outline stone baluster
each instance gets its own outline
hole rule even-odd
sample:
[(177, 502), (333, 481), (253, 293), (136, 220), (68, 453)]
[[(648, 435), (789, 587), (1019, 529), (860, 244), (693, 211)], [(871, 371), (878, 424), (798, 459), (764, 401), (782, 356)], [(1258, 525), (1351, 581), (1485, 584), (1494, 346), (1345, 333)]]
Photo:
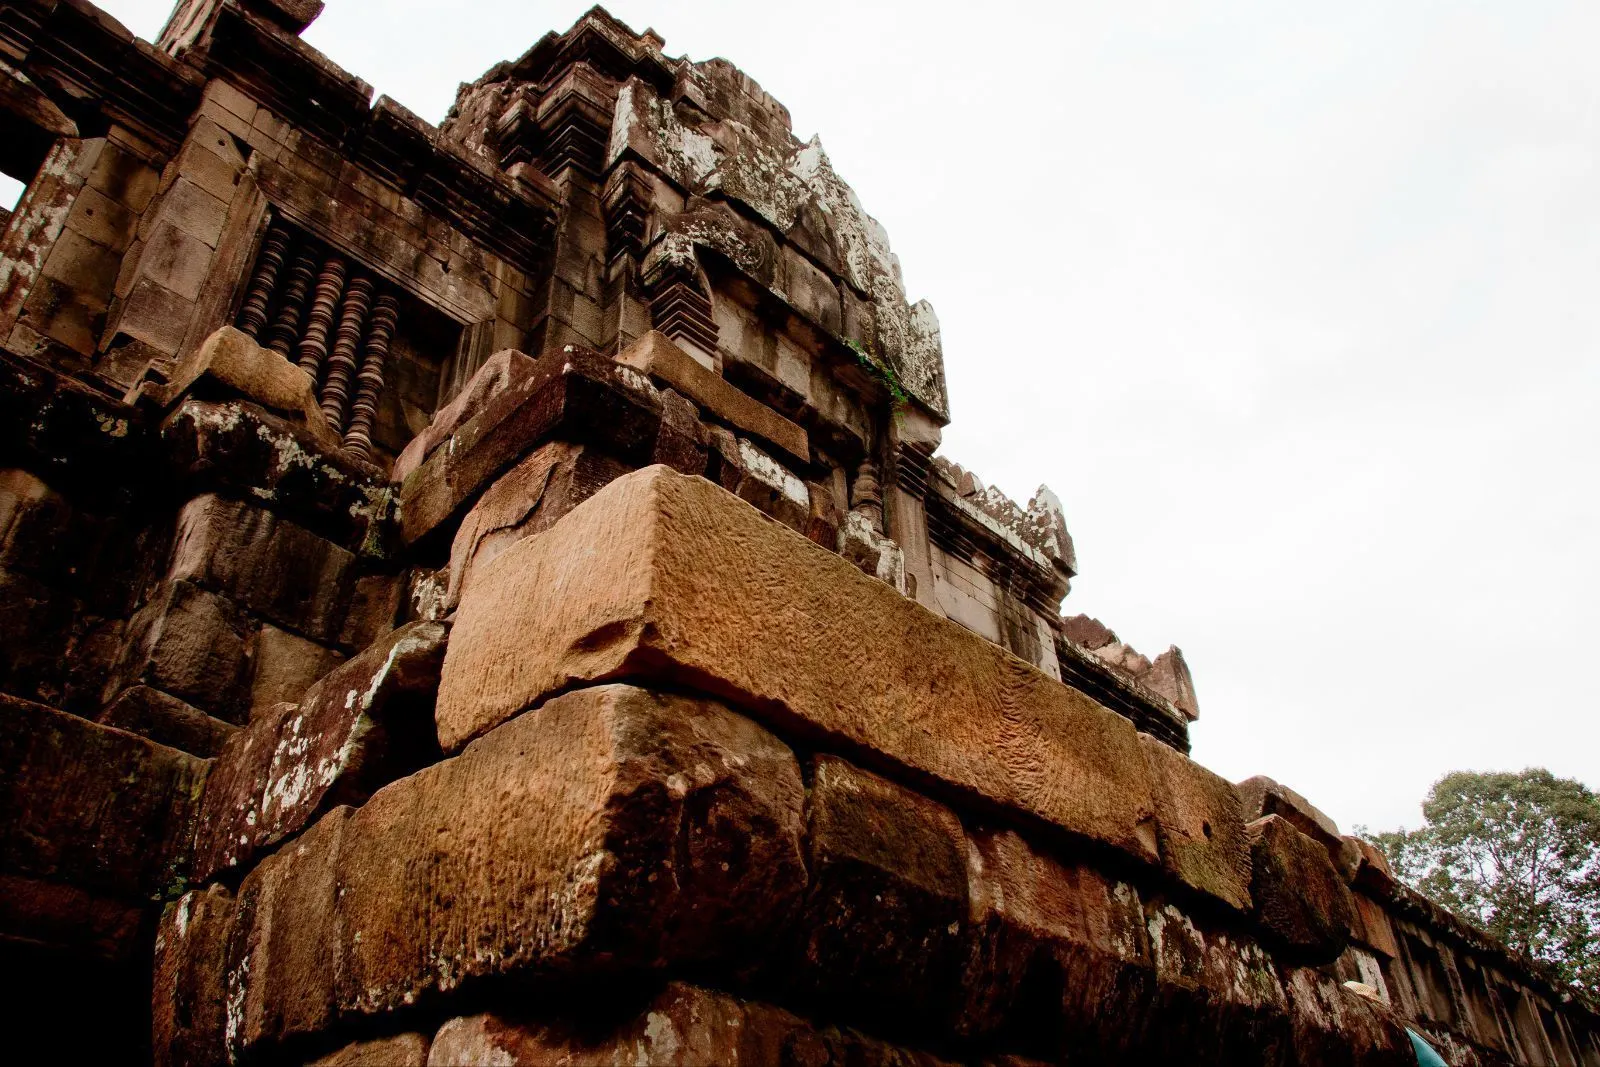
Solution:
[(872, 460), (865, 460), (859, 465), (851, 490), (851, 510), (865, 516), (875, 531), (883, 533), (883, 499), (878, 467)]
[(333, 348), (327, 362), (327, 373), (320, 397), (320, 405), (330, 427), (337, 433), (342, 433), (347, 421), (353, 381), (357, 371), (357, 357), (373, 292), (373, 280), (365, 274), (357, 274), (350, 279), (342, 304)]
[(370, 463), (372, 456), (371, 435), (376, 418), (378, 402), (384, 383), (384, 368), (398, 316), (398, 303), (394, 296), (385, 294), (379, 297), (375, 303), (369, 323), (364, 355), (359, 375), (359, 388), (351, 408), (350, 426), (343, 439), (344, 447), (356, 458)]
[(316, 272), (320, 256), (317, 248), (309, 242), (296, 257), (285, 284), (282, 303), (276, 319), (269, 333), (266, 346), (289, 360), (299, 334), (303, 309)]
[(258, 339), (267, 323), (268, 306), (291, 241), (291, 235), (287, 228), (274, 222), (265, 237), (238, 316), (238, 327), (253, 339)]
[(347, 271), (345, 260), (337, 254), (331, 254), (323, 265), (317, 280), (307, 317), (305, 329), (297, 350), (299, 368), (309, 377), (314, 388), (320, 379), (329, 348), (329, 337), (338, 303), (343, 292)]

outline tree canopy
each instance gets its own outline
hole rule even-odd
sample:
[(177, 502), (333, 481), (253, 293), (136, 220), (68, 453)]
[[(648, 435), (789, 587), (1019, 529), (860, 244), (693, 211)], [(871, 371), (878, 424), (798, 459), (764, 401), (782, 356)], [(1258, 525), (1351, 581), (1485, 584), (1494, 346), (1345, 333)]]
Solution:
[(1512, 948), (1552, 966), (1562, 980), (1600, 997), (1600, 858), (1600, 797), (1578, 781), (1560, 778), (1541, 768), (1515, 773), (1454, 772), (1435, 782), (1423, 804), (1424, 823), (1420, 828), (1368, 835), (1386, 854), (1399, 877), (1440, 904), (1473, 921)]

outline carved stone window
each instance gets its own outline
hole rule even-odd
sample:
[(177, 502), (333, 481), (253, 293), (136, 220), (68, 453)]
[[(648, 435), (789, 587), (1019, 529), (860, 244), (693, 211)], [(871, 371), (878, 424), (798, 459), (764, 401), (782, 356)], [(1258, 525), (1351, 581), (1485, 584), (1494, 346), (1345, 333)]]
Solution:
[(352, 258), (279, 217), (269, 223), (240, 299), (234, 324), (245, 333), (298, 366), (310, 379), (326, 420), (341, 437), (347, 452), (384, 467), (431, 418), (440, 394), (440, 380), (460, 345), (461, 327)]

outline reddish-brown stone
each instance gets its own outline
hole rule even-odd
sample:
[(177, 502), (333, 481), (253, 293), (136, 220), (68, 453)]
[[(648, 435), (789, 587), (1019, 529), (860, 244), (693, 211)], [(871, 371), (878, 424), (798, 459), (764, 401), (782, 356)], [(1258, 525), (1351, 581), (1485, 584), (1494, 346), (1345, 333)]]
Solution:
[(807, 805), (807, 848), (811, 881), (800, 920), (800, 981), (817, 994), (853, 1012), (875, 1009), (919, 1013), (925, 1026), (932, 1019), (949, 1019), (956, 991), (961, 927), (967, 917), (966, 844), (960, 822), (948, 808), (834, 757), (819, 757), (814, 763)]
[[(309, 1063), (306, 1067), (425, 1067), (428, 1062), (429, 1038), (417, 1033), (406, 1033), (394, 1036), (354, 1042)], [(466, 1059), (456, 1059), (456, 1063), (467, 1063)]]
[(206, 762), (131, 734), (26, 701), (0, 695), (0, 810), (7, 812), (0, 824), (0, 869), (128, 897), (159, 897), (180, 882), (188, 868), (195, 803), (207, 769)]
[(258, 852), (300, 831), (322, 812), (336, 804), (361, 802), (380, 786), (437, 758), (431, 713), (448, 632), (444, 623), (420, 622), (400, 628), (314, 685), (301, 705), (281, 703), (260, 713), (221, 750), (204, 793), (196, 844), (196, 872), (203, 880), (249, 863)]
[(119, 964), (139, 962), (146, 944), (140, 933), (145, 909), (124, 899), (92, 893), (68, 884), (0, 873), (0, 943), (36, 943), (82, 958), (91, 958)]
[(191, 500), (180, 512), (169, 578), (196, 581), (271, 621), (318, 642), (331, 643), (337, 639), (355, 577), (353, 569), (354, 557), (348, 550), (261, 508), (209, 494)]
[(434, 1067), (487, 1062), (508, 1067), (536, 1067), (559, 1064), (569, 1067), (603, 1067), (623, 1063), (692, 1067), (714, 1064), (730, 1067), (827, 1067), (831, 1064), (872, 1067), (937, 1067), (942, 1061), (931, 1055), (834, 1028), (820, 1029), (779, 1008), (675, 982), (635, 1010), (597, 1024), (560, 1017), (523, 1017), (489, 1014), (452, 1018), (434, 1036), (427, 1064)]
[(463, 510), (486, 486), (535, 447), (554, 438), (599, 445), (630, 467), (650, 463), (661, 424), (659, 392), (636, 371), (571, 345), (545, 354), (529, 374), (492, 397), (473, 418), (468, 420), (407, 477), (401, 488), (400, 515), (402, 540), (417, 543)]
[(123, 637), (123, 645), (106, 691), (107, 700), (114, 700), (126, 686), (143, 684), (167, 692), (227, 722), (238, 723), (246, 720), (249, 709), (243, 691), (247, 654), (248, 621), (230, 600), (182, 579), (161, 584), (130, 622)]
[(1345, 949), (1353, 920), (1353, 908), (1349, 889), (1334, 867), (1323, 844), (1302, 833), (1286, 819), (1271, 814), (1248, 825), (1252, 845), (1252, 893), (1256, 915), (1264, 936), (1281, 947), (1291, 958), (1313, 964), (1332, 962)]
[(1066, 863), (1033, 846), (1014, 831), (982, 828), (968, 832), (969, 907), (958, 1031), (976, 1037), (997, 1031), (1043, 1034), (1061, 1049), (1119, 1045), (1118, 1021), (1141, 1007), (1153, 984), (1146, 924), (1137, 889), (1081, 863)]
[(241, 887), (230, 974), (240, 1009), (229, 1042), (235, 1051), (325, 1029), (337, 1014), (393, 1012), (428, 992), (449, 991), (468, 979), (584, 968), (649, 970), (669, 960), (743, 966), (771, 955), (776, 932), (792, 916), (805, 882), (801, 852), (802, 784), (792, 754), (763, 730), (711, 702), (608, 686), (566, 694), (492, 732), (459, 755), (384, 787), (357, 811), (339, 808), (261, 863)]
[(1308, 1067), (1408, 1067), (1417, 1063), (1416, 1054), (1403, 1026), (1378, 1006), (1345, 988), (1326, 974), (1310, 968), (1294, 968), (1282, 973), (1292, 1030), (1292, 1057), (1287, 1062)]
[(1252, 821), (1270, 815), (1277, 815), (1287, 820), (1303, 833), (1318, 841), (1335, 853), (1342, 847), (1341, 836), (1337, 824), (1297, 792), (1265, 776), (1256, 776), (1235, 785), (1244, 809), (1246, 821)]
[(255, 636), (251, 652), (250, 708), (252, 717), (266, 712), (278, 703), (299, 703), (313, 684), (339, 665), (345, 658), (333, 649), (268, 624), (262, 626)]
[(395, 482), (402, 483), (436, 448), (479, 411), (494, 397), (531, 374), (535, 365), (533, 358), (519, 351), (503, 350), (489, 357), (476, 371), (451, 401), (436, 412), (428, 426), (416, 435), (396, 459), (391, 476)]
[(629, 468), (595, 448), (553, 441), (534, 450), (487, 489), (463, 519), (452, 544), (445, 608), (453, 611), (474, 567), (483, 566), (520, 539), (542, 532), (611, 481), (627, 473)]
[(157, 689), (140, 685), (127, 688), (101, 713), (98, 721), (105, 725), (138, 734), (158, 743), (205, 758), (214, 757), (238, 727), (213, 717), (181, 700)]
[(223, 886), (191, 891), (165, 908), (157, 934), (154, 963), (155, 978), (152, 1008), (152, 1043), (156, 1063), (165, 1067), (203, 1067), (226, 1062), (225, 1037), (229, 951), (236, 910), (233, 894)]
[(708, 482), (655, 467), (618, 479), (540, 536), (514, 545), (482, 569), (462, 603), (441, 683), (438, 719), (442, 746), (449, 750), (548, 694), (581, 681), (633, 676), (675, 681), (710, 690), (816, 737), (867, 749), (947, 788), (1028, 813), (1144, 860), (1157, 858), (1148, 770), (1131, 724), (952, 622), (939, 618), (836, 556), (774, 523)]
[(1139, 738), (1150, 772), (1156, 804), (1162, 867), (1173, 877), (1192, 889), (1219, 900), (1235, 910), (1250, 910), (1250, 842), (1246, 834), (1241, 805), (1231, 783), (1154, 738), (1141, 734)]

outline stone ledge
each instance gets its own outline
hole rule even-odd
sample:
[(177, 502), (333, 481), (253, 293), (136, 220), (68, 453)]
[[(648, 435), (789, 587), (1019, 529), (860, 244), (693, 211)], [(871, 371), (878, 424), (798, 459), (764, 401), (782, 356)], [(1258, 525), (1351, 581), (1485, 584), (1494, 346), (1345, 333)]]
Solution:
[(954, 623), (939, 617), (704, 480), (653, 467), (616, 480), (539, 537), (515, 545), (482, 569), (463, 598), (442, 677), (437, 714), (440, 742), (447, 752), (558, 691), (587, 682), (637, 677), (688, 685), (713, 693), (777, 725), (861, 751), (987, 804), (1019, 811), (1152, 864), (1158, 860), (1151, 784), (1135, 731), (1127, 721)]
[(678, 390), (716, 417), (777, 447), (802, 464), (810, 462), (809, 443), (804, 429), (743, 392), (693, 359), (671, 340), (656, 330), (651, 330), (616, 357), (617, 361), (652, 377), (659, 383)]

